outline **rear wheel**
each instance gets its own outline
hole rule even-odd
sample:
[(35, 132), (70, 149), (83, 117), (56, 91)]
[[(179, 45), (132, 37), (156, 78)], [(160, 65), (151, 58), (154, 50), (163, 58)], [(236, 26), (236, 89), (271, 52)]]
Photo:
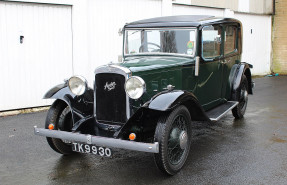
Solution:
[[(64, 103), (60, 102), (54, 106), (51, 107), (48, 112), (45, 125), (45, 128), (48, 129), (49, 124), (54, 124), (54, 130), (71, 131), (73, 125), (71, 112), (69, 107)], [(47, 137), (47, 141), (51, 148), (57, 152), (65, 155), (73, 153), (71, 144), (69, 142), (61, 140), (62, 139), (51, 138)]]
[(183, 166), (184, 165), (189, 153), (191, 142), (191, 120), (190, 115), (188, 109), (184, 106), (179, 106), (167, 116), (162, 116), (159, 120), (157, 124), (155, 135), (155, 142), (159, 142), (159, 153), (154, 154), (155, 161), (158, 168), (163, 172), (169, 175), (173, 175), (180, 171)]
[(247, 107), (248, 99), (248, 81), (245, 75), (243, 75), (241, 81), (240, 86), (237, 91), (233, 94), (233, 98), (234, 100), (239, 102), (239, 103), (236, 107), (232, 109), (233, 116), (238, 119), (243, 117), (245, 113)]

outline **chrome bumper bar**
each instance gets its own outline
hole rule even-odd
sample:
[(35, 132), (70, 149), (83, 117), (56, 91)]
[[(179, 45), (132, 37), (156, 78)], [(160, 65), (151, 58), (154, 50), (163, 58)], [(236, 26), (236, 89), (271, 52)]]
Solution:
[(112, 148), (116, 148), (132, 150), (144, 152), (157, 153), (159, 153), (159, 146), (158, 142), (152, 143), (146, 143), (130, 141), (118, 139), (104, 137), (89, 135), (82, 134), (69, 132), (56, 130), (52, 130), (40, 128), (37, 128), (37, 126), (34, 126), (34, 131), (35, 135), (43, 136), (65, 140), (73, 142), (77, 142), (89, 144), (93, 144), (99, 146), (107, 147)]

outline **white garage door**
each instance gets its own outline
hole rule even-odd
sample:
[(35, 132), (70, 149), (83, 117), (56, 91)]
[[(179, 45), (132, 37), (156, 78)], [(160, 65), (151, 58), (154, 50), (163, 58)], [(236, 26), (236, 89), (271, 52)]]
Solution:
[(268, 15), (255, 15), (240, 13), (235, 13), (235, 17), (241, 21), (243, 25), (243, 49), (242, 60), (250, 63), (254, 65), (252, 72), (253, 75), (264, 75), (270, 73), (271, 49), (271, 38), (272, 20), (272, 16)]
[(43, 95), (52, 87), (62, 82), (64, 78), (71, 76), (73, 72), (72, 49), (71, 10), (71, 6), (45, 5), (41, 4), (27, 3), (0, 2), (0, 78), (1, 82), (0, 97), (0, 111), (7, 110), (31, 107), (47, 105), (52, 102), (42, 99)]

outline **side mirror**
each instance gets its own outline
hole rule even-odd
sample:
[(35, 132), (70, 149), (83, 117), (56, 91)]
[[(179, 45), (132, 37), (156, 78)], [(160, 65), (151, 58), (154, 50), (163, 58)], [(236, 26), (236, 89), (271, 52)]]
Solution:
[(198, 76), (199, 74), (199, 69), (200, 57), (198, 56), (196, 57), (195, 66), (195, 76)]
[(123, 62), (123, 56), (122, 55), (118, 55), (118, 62), (121, 63)]
[(122, 36), (123, 34), (123, 29), (121, 28), (119, 28), (118, 32), (119, 36)]

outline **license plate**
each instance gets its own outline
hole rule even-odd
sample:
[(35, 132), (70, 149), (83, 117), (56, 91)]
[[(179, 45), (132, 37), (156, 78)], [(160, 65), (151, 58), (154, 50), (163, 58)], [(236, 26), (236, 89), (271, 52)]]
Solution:
[(108, 157), (111, 157), (112, 156), (112, 152), (110, 148), (102, 147), (88, 144), (76, 143), (72, 143), (72, 150), (76, 152), (83, 153), (90, 153), (96, 155)]

